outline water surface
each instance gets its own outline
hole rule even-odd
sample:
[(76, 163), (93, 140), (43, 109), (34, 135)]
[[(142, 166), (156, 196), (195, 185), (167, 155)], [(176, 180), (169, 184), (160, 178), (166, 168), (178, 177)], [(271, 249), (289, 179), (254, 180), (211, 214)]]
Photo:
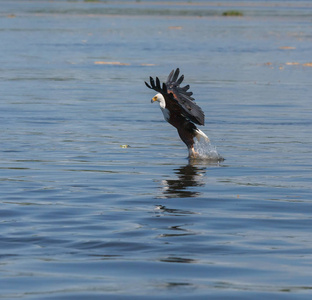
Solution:
[[(312, 242), (311, 227), (312, 210), (311, 193), (311, 93), (311, 3), (303, 1), (275, 2), (269, 5), (260, 1), (246, 2), (242, 5), (228, 1), (220, 5), (204, 2), (194, 5), (190, 3), (132, 2), (93, 3), (80, 1), (3, 1), (1, 8), (1, 37), (0, 76), (2, 83), (0, 109), (1, 113), (0, 268), (2, 299), (173, 299), (264, 299), (310, 299), (312, 286), (311, 265)], [(155, 94), (144, 86), (150, 75), (165, 80), (170, 71), (179, 66), (198, 103), (206, 113), (206, 126), (202, 128), (225, 161), (221, 162), (188, 161), (186, 149), (173, 128), (165, 122), (157, 105), (150, 105), (150, 99)], [(222, 17), (222, 12), (233, 8), (242, 10), (245, 16), (237, 18)]]

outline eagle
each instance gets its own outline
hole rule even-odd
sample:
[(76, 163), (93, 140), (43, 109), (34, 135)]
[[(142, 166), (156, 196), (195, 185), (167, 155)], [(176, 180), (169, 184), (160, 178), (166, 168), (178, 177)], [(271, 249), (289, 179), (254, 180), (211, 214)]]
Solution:
[(194, 150), (194, 138), (198, 139), (203, 138), (209, 143), (209, 139), (206, 134), (196, 127), (196, 125), (204, 125), (204, 121), (205, 115), (201, 108), (194, 102), (193, 93), (189, 91), (190, 86), (188, 85), (181, 87), (180, 85), (184, 79), (184, 74), (179, 77), (180, 71), (178, 67), (177, 69), (171, 71), (166, 82), (161, 84), (159, 78), (154, 79), (150, 76), (150, 85), (146, 81), (145, 83), (148, 88), (155, 90), (158, 93), (151, 99), (151, 103), (159, 102), (160, 108), (166, 121), (176, 128), (181, 139), (187, 146), (189, 154), (189, 158), (195, 158), (200, 155)]

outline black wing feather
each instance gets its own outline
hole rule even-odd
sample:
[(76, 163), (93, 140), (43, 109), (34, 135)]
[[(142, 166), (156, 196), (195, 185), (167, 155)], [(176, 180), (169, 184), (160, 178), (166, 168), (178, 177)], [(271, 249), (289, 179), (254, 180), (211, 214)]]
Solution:
[(178, 78), (180, 70), (179, 72), (179, 68), (178, 67), (174, 73), (172, 80), (174, 82), (176, 82)]
[(163, 84), (163, 88), (162, 86), (163, 92), (167, 94), (168, 93), (166, 84), (164, 82)]
[(184, 79), (184, 75), (183, 75), (177, 80), (176, 84), (179, 85), (181, 84)]
[(159, 89), (161, 89), (160, 81), (158, 77), (156, 77), (156, 87)]
[[(161, 93), (163, 93), (163, 89), (161, 88), (159, 79), (156, 76), (156, 85), (154, 80), (151, 76), (150, 78), (150, 83), (149, 85), (146, 81), (145, 83), (147, 87)], [(166, 88), (166, 92), (167, 94), (167, 90)]]
[(166, 83), (163, 83), (161, 88), (160, 80), (156, 76), (156, 85), (154, 79), (150, 76), (150, 84), (145, 82), (147, 87), (156, 91), (160, 93), (165, 97), (167, 105), (175, 108), (179, 107), (177, 113), (181, 113), (183, 115), (188, 119), (193, 122), (199, 125), (204, 125), (204, 114), (201, 108), (194, 102), (194, 98), (190, 96), (194, 93), (188, 91), (190, 87), (189, 84), (181, 88), (180, 85), (184, 79), (184, 75), (179, 76), (180, 71), (178, 67), (176, 70), (172, 70), (169, 75)]
[(172, 93), (174, 97), (179, 103), (183, 109), (189, 119), (199, 125), (204, 125), (204, 114), (202, 110), (194, 101), (195, 99), (192, 97), (193, 93), (189, 91), (190, 86), (188, 85), (181, 87), (180, 86), (184, 79), (184, 75), (182, 75), (178, 79), (180, 71), (178, 67), (175, 72), (174, 69), (169, 75), (166, 83), (168, 91), (168, 93)]
[(174, 71), (173, 69), (168, 76), (167, 82), (168, 81), (170, 81), (168, 80), (172, 81), (172, 78)]
[(145, 84), (148, 88), (153, 89), (146, 81)]

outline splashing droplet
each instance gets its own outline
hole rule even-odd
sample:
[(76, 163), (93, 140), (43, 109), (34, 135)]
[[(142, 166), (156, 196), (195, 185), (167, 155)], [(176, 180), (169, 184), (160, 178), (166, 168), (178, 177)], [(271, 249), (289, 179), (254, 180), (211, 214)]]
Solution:
[(198, 159), (205, 160), (207, 160), (217, 162), (224, 161), (224, 159), (218, 152), (215, 146), (214, 146), (209, 142), (211, 141), (206, 141), (202, 139), (201, 141), (195, 141), (195, 145), (194, 146), (195, 150), (199, 155)]

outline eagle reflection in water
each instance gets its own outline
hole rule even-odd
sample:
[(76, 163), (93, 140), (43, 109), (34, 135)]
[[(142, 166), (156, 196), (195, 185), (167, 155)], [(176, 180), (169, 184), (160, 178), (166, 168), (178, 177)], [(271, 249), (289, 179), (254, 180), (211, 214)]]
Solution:
[(173, 171), (178, 177), (174, 179), (165, 179), (161, 181), (162, 185), (162, 194), (161, 198), (175, 198), (196, 197), (201, 193), (191, 187), (204, 186), (203, 176), (206, 172), (206, 168), (203, 166), (197, 166), (192, 164), (188, 164), (178, 168)]

